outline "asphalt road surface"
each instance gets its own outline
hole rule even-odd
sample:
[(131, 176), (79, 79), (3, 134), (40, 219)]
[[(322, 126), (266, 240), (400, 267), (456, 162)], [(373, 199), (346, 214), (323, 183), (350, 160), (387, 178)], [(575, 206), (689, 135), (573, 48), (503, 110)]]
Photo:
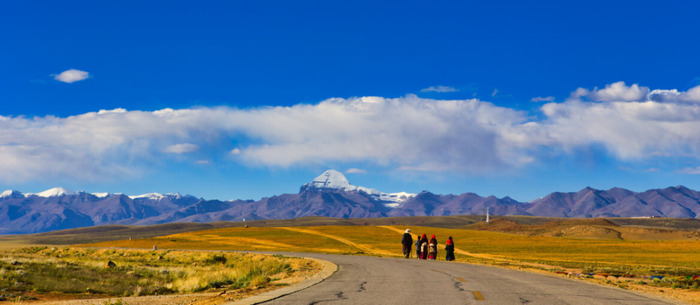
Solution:
[(261, 304), (296, 304), (311, 305), (350, 304), (395, 304), (399, 305), (420, 304), (484, 304), (579, 304), (583, 305), (600, 304), (679, 304), (668, 301), (656, 299), (620, 289), (610, 288), (563, 278), (501, 268), (450, 262), (356, 256), (317, 254), (285, 254), (292, 255), (313, 257), (330, 261), (338, 265), (338, 271), (326, 280), (308, 288)]

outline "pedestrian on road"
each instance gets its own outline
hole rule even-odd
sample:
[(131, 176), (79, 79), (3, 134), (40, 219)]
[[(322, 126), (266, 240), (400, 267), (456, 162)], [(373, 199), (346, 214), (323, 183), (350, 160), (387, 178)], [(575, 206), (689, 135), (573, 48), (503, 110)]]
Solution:
[(421, 253), (422, 255), (421, 248), (421, 237), (419, 234), (416, 239), (415, 245), (416, 259), (421, 259)]
[(410, 229), (406, 229), (405, 233), (403, 235), (402, 241), (403, 249), (403, 253), (405, 257), (406, 258), (410, 258), (411, 248), (413, 244), (413, 239), (410, 233)]
[(451, 236), (449, 236), (445, 246), (446, 256), (446, 261), (451, 261), (455, 260), (454, 249), (454, 243)]
[(437, 257), (438, 243), (436, 239), (435, 235), (432, 235), (430, 240), (429, 243), (429, 248), (428, 259), (435, 260), (436, 260)]
[(421, 238), (421, 254), (420, 258), (424, 260), (427, 259), (428, 253), (428, 240), (426, 236), (426, 234), (423, 234)]

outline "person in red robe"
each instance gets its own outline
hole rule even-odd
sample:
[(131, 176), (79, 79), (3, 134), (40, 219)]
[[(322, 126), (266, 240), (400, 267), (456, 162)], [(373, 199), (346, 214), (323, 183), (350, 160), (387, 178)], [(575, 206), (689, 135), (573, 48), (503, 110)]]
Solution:
[(432, 235), (428, 246), (428, 259), (435, 260), (436, 260), (437, 256), (438, 248), (438, 243), (436, 239), (435, 235)]

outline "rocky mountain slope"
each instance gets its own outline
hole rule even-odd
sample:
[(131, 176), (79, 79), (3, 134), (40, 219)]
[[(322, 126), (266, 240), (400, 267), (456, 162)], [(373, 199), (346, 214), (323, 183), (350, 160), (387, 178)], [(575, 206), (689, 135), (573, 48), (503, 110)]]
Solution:
[(60, 187), (36, 194), (26, 194), (12, 190), (0, 193), (0, 234), (21, 234), (109, 224), (146, 225), (179, 222), (197, 222), (234, 221), (262, 219), (288, 219), (306, 216), (322, 216), (344, 218), (364, 218), (398, 216), (435, 216), (484, 214), (487, 207), (492, 215), (526, 215), (587, 218), (600, 217), (655, 217), (700, 218), (700, 193), (681, 186), (650, 190), (638, 193), (623, 189), (598, 190), (587, 187), (576, 193), (553, 193), (531, 202), (519, 202), (510, 198), (482, 197), (473, 193), (439, 195), (424, 191), (418, 194), (403, 193), (384, 193), (374, 189), (351, 185), (340, 172), (329, 170), (308, 183), (302, 185), (298, 194), (286, 194), (264, 198), (258, 201), (244, 200), (234, 200), (228, 201), (210, 200), (177, 194), (148, 194), (137, 196), (117, 194), (74, 192)]

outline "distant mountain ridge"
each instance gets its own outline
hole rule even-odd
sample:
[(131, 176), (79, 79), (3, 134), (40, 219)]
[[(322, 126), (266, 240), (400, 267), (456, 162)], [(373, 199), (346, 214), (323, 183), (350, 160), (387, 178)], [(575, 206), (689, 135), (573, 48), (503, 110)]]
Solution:
[(288, 219), (309, 216), (322, 216), (342, 218), (371, 218), (375, 217), (473, 215), (484, 214), (487, 207), (492, 215), (522, 215), (587, 218), (598, 217), (655, 217), (700, 218), (700, 193), (682, 186), (654, 189), (639, 193), (619, 188), (600, 190), (587, 187), (577, 192), (566, 193), (556, 192), (530, 202), (519, 202), (509, 197), (499, 198), (493, 196), (483, 197), (473, 193), (439, 195), (424, 191), (418, 194), (404, 193), (384, 193), (374, 189), (351, 185), (341, 172), (330, 170), (301, 186), (298, 194), (285, 194), (264, 198), (258, 201), (248, 200), (207, 200), (189, 195), (153, 193), (135, 196), (120, 194), (75, 192), (62, 188), (56, 188), (35, 194), (26, 194), (12, 190), (0, 193), (0, 234), (22, 234), (110, 224), (145, 225), (179, 222), (197, 222), (236, 221), (262, 219)]

